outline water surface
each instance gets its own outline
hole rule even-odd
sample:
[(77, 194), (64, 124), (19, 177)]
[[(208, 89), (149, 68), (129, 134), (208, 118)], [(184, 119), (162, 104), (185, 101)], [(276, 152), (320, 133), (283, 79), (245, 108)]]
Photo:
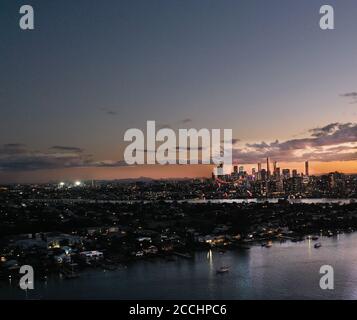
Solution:
[[(270, 249), (255, 245), (248, 250), (240, 250), (228, 251), (223, 254), (216, 251), (208, 251), (196, 253), (195, 258), (191, 260), (179, 259), (173, 263), (158, 259), (150, 261), (138, 261), (116, 271), (93, 270), (82, 273), (80, 279), (66, 280), (54, 277), (45, 282), (36, 282), (35, 290), (27, 292), (27, 299), (357, 299), (357, 233), (340, 235), (330, 238), (320, 238), (321, 248), (315, 250), (313, 241), (274, 243)], [(330, 265), (334, 267), (335, 277), (335, 290), (321, 290), (319, 286), (320, 275), (319, 270), (322, 265)], [(26, 299), (26, 292), (2, 282), (0, 289), (0, 299)], [(225, 274), (217, 275), (216, 270), (222, 266), (230, 266), (230, 272)]]

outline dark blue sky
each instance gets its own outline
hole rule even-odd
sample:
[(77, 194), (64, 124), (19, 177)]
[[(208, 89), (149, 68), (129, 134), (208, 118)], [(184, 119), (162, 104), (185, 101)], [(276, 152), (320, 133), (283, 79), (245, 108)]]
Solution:
[[(144, 0), (140, 1), (96, 0), (27, 1), (1, 0), (0, 7), (0, 103), (1, 108), (0, 145), (14, 143), (26, 145), (26, 151), (46, 153), (53, 146), (79, 147), (96, 160), (122, 160), (124, 130), (133, 127), (144, 127), (147, 120), (155, 120), (159, 123), (179, 127), (184, 119), (194, 128), (233, 128), (235, 137), (246, 143), (291, 139), (304, 134), (310, 129), (336, 122), (356, 122), (356, 105), (340, 94), (356, 92), (357, 48), (357, 2), (353, 0), (336, 1), (302, 0), (297, 1), (267, 0)], [(319, 7), (327, 3), (335, 6), (336, 31), (322, 31), (319, 27)], [(21, 31), (18, 26), (19, 7), (24, 4), (32, 4), (35, 10), (35, 31)]]

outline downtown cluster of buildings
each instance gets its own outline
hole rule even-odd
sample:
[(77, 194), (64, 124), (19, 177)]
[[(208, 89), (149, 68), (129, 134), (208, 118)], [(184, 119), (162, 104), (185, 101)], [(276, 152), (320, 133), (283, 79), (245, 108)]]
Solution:
[[(239, 192), (242, 197), (246, 192), (246, 196), (263, 197), (283, 197), (287, 196), (298, 197), (349, 197), (356, 193), (356, 177), (352, 175), (347, 175), (337, 172), (333, 172), (328, 174), (317, 176), (310, 175), (309, 170), (309, 162), (305, 161), (305, 172), (299, 172), (295, 169), (281, 169), (278, 165), (277, 161), (273, 161), (272, 166), (269, 158), (267, 158), (265, 168), (262, 167), (262, 163), (258, 163), (257, 168), (253, 168), (250, 174), (245, 171), (243, 166), (235, 165), (231, 174), (217, 176), (212, 173), (212, 177), (219, 185), (228, 187), (230, 189), (229, 185), (234, 185), (235, 189), (240, 191)], [(216, 169), (218, 173), (222, 166)]]
[[(270, 167), (270, 161), (268, 157), (266, 160), (266, 169), (262, 168), (262, 163), (258, 163), (258, 169), (254, 168), (252, 170), (252, 178), (255, 180), (264, 180), (284, 178), (287, 179), (291, 177), (296, 177), (300, 176), (302, 177), (304, 176), (309, 177), (309, 163), (307, 160), (305, 163), (305, 173), (299, 173), (295, 168), (291, 172), (290, 169), (282, 169), (278, 165), (277, 161), (273, 161), (273, 171)], [(245, 173), (244, 166), (234, 165), (232, 174), (235, 176), (239, 176)]]

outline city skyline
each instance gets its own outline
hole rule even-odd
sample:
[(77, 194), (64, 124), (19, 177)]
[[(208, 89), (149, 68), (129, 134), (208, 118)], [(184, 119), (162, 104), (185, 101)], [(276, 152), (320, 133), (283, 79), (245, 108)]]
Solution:
[[(58, 183), (64, 181), (69, 182), (99, 180), (107, 181), (118, 180), (131, 180), (129, 179), (142, 180), (148, 179), (161, 180), (189, 179), (198, 178), (210, 178), (214, 171), (215, 165), (164, 165), (166, 166), (153, 165), (130, 166), (126, 169), (133, 170), (126, 175), (117, 176), (110, 170), (116, 170), (118, 169), (103, 168), (103, 171), (96, 175), (93, 172), (91, 168), (76, 168), (75, 173), (68, 169), (60, 170), (55, 170), (51, 169), (46, 171), (44, 178), (37, 178), (37, 175), (32, 175), (33, 171), (28, 171), (24, 173), (15, 180), (6, 180), (6, 174), (2, 173), (2, 184), (23, 183)], [(306, 175), (306, 162), (308, 162), (309, 167), (308, 171), (310, 176), (320, 176), (336, 172), (353, 175), (357, 173), (352, 170), (338, 170), (332, 167), (335, 162), (331, 163), (321, 163), (317, 165), (320, 169), (322, 164), (327, 164), (326, 169), (321, 171), (317, 171), (314, 162), (307, 161), (300, 163), (301, 162), (288, 163), (273, 161), (278, 163), (278, 168), (280, 171), (289, 170), (291, 174), (295, 169), (298, 174)], [(247, 174), (253, 174), (254, 171), (259, 172), (259, 163), (262, 170), (266, 172), (266, 165), (261, 166), (262, 162), (254, 164), (238, 164), (236, 163), (232, 165), (232, 174), (234, 171), (234, 167), (242, 168)], [(147, 175), (141, 175), (141, 171), (137, 172), (139, 167), (152, 167), (152, 173)], [(12, 173), (8, 174), (11, 178)], [(270, 174), (273, 175), (273, 170)], [(175, 173), (173, 173), (173, 166)]]

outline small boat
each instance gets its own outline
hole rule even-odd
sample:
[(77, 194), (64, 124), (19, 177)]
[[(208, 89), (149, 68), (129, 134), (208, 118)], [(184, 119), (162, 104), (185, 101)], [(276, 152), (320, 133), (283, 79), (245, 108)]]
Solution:
[(315, 241), (319, 239), (319, 237), (317, 236), (312, 236), (311, 239)]
[(314, 249), (315, 247), (316, 249), (321, 247), (323, 245), (321, 243), (317, 243), (314, 245)]
[(222, 267), (216, 270), (217, 275), (218, 274), (221, 274), (229, 272), (229, 267)]

